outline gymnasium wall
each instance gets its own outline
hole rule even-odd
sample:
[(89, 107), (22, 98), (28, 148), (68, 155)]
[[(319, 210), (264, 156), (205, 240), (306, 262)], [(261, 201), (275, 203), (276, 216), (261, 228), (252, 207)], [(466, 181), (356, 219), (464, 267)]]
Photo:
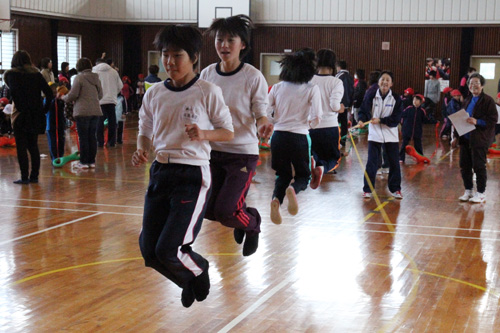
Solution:
[[(500, 0), (352, 0), (250, 0), (251, 16), (256, 23), (268, 25), (343, 25), (348, 26), (353, 24), (364, 25), (384, 24), (388, 25), (403, 24), (432, 26), (437, 25), (474, 25), (497, 24), (500, 19)], [(11, 0), (11, 10), (17, 13), (96, 21), (109, 21), (133, 23), (178, 22), (196, 24), (198, 13), (198, 0), (46, 0), (42, 1), (28, 0)], [(218, 0), (209, 0), (216, 5)]]
[[(460, 68), (460, 57), (462, 49), (462, 27), (370, 27), (276, 26), (258, 26), (253, 35), (252, 62), (259, 69), (260, 53), (280, 53), (287, 49), (296, 49), (301, 47), (324, 48), (332, 48), (340, 58), (346, 60), (351, 74), (357, 68), (363, 68), (368, 72), (376, 68), (393, 70), (395, 74), (395, 91), (399, 92), (409, 86), (418, 91), (423, 91), (424, 85), (423, 71), (426, 57), (450, 57), (452, 62), (451, 86), (457, 86), (464, 68)], [(82, 55), (91, 58), (93, 62), (104, 50), (122, 70), (122, 74), (136, 77), (139, 72), (147, 73), (147, 52), (154, 49), (152, 45), (155, 35), (162, 25), (131, 25), (36, 17), (14, 14), (16, 21), (14, 28), (19, 29), (19, 48), (28, 50), (37, 64), (42, 57), (51, 55), (52, 49), (50, 31), (55, 21), (59, 33), (77, 34), (82, 36)], [(471, 52), (475, 55), (497, 55), (500, 50), (500, 27), (477, 27), (472, 29), (473, 37)], [(205, 41), (201, 57), (202, 68), (218, 60), (211, 38), (204, 37)], [(384, 52), (381, 47), (384, 40), (390, 42), (390, 49)]]

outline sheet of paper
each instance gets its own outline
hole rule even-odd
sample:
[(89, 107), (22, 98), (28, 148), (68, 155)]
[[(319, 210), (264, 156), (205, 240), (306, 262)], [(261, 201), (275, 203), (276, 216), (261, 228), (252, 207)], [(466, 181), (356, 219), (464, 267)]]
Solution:
[(449, 115), (449, 118), (460, 136), (464, 136), (463, 135), (472, 131), (476, 128), (474, 124), (467, 123), (467, 120), (469, 117), (468, 113), (463, 109), (461, 109), (461, 110), (453, 114)]

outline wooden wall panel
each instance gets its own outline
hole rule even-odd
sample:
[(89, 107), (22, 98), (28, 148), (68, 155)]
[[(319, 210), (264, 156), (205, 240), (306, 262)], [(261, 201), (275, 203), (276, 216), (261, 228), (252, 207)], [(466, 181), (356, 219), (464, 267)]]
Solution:
[[(451, 86), (457, 86), (459, 81), (459, 68), (462, 32), (460, 27), (432, 28), (424, 27), (340, 27), (272, 26), (258, 26), (253, 35), (253, 39), (251, 63), (260, 69), (259, 58), (261, 53), (280, 53), (287, 49), (297, 49), (303, 47), (310, 47), (316, 50), (324, 47), (333, 49), (339, 57), (346, 60), (352, 74), (356, 68), (364, 68), (367, 73), (376, 68), (393, 70), (395, 74), (395, 91), (399, 92), (411, 85), (416, 91), (423, 91), (424, 85), (423, 71), (426, 57), (450, 57), (452, 62)], [(147, 74), (147, 52), (154, 49), (152, 43), (156, 34), (163, 25), (144, 25), (128, 26), (124, 24), (117, 24), (97, 22), (81, 22), (60, 19), (58, 26), (59, 32), (82, 35), (82, 55), (94, 60), (105, 50), (121, 69), (121, 73), (135, 77), (140, 72)], [(35, 63), (39, 62), (42, 57), (49, 56), (51, 51), (50, 30), (50, 19), (20, 15), (12, 15), (16, 20), (15, 28), (19, 30), (19, 44), (21, 49), (26, 49), (32, 56)], [(500, 27), (477, 27), (474, 32), (473, 55), (497, 55), (500, 50)], [(139, 38), (138, 47), (132, 51), (132, 57), (138, 61), (136, 66), (124, 68), (124, 46), (132, 41), (126, 36), (126, 27), (133, 27), (139, 31), (135, 38)], [(218, 60), (212, 39), (205, 35), (201, 58), (202, 68)], [(380, 44), (384, 41), (390, 42), (390, 51), (382, 51)]]
[[(451, 58), (452, 68), (451, 85), (457, 85), (459, 81), (458, 69), (459, 65), (461, 32), (461, 28), (403, 28), (389, 27), (381, 28), (351, 27), (272, 27), (260, 26), (254, 33), (253, 57), (256, 67), (261, 67), (258, 63), (260, 53), (266, 52), (273, 53), (280, 53), (287, 49), (295, 50), (304, 47), (310, 47), (316, 50), (323, 48), (329, 48), (334, 50), (339, 58), (347, 60), (349, 72), (354, 73), (356, 68), (364, 68), (367, 73), (375, 69), (391, 69), (395, 74), (395, 90), (400, 91), (411, 85), (416, 91), (424, 91), (424, 79), (425, 57)], [(390, 51), (382, 51), (381, 46), (383, 41), (390, 41)]]
[(50, 20), (41, 18), (24, 16), (12, 15), (12, 19), (16, 19), (14, 28), (19, 30), (18, 40), (19, 44), (19, 50), (26, 50), (30, 55), (34, 64), (39, 66), (40, 60), (45, 57), (51, 57), (52, 46), (50, 32), (51, 31), (50, 24)]
[(474, 38), (473, 55), (499, 55), (500, 49), (500, 27), (482, 27), (480, 28), (475, 28), (474, 34)]

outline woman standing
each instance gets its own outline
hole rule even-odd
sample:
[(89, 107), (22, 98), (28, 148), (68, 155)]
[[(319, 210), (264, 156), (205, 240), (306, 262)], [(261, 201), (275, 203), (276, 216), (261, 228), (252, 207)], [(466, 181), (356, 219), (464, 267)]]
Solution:
[(73, 115), (76, 121), (77, 130), (80, 144), (80, 162), (75, 166), (82, 169), (95, 168), (95, 159), (97, 151), (97, 126), (99, 118), (102, 114), (99, 102), (103, 95), (103, 93), (99, 77), (96, 73), (92, 73), (92, 62), (87, 58), (80, 58), (77, 63), (76, 68), (79, 74), (75, 78), (73, 86), (68, 95), (62, 96), (57, 95), (68, 103), (74, 101)]
[[(17, 154), (21, 172), (21, 179), (14, 181), (17, 184), (22, 184), (37, 183), (39, 174), (40, 164), (40, 155), (38, 147), (38, 135), (45, 133), (45, 114), (50, 103), (46, 104), (44, 110), (41, 94), (42, 91), (49, 101), (53, 98), (53, 94), (50, 88), (40, 72), (32, 64), (29, 53), (23, 50), (19, 50), (14, 54), (11, 64), (12, 69), (8, 71), (4, 74), (5, 83), (9, 87), (16, 109), (12, 115), (13, 127), (16, 143)], [(28, 151), (31, 159), (31, 174), (29, 170), (29, 166)]]
[(43, 77), (46, 81), (47, 83), (51, 82), (55, 82), (54, 74), (52, 71), (52, 65), (53, 67), (52, 61), (51, 59), (46, 57), (41, 60), (41, 73)]
[[(469, 78), (467, 84), (471, 93), (464, 102), (463, 108), (469, 114), (468, 123), (475, 125), (475, 130), (459, 137), (460, 153), (460, 168), (465, 190), (464, 194), (458, 199), (461, 201), (469, 201), (475, 203), (481, 203), (486, 201), (485, 191), (487, 179), (486, 158), (488, 148), (494, 139), (495, 131), (495, 127), (498, 117), (494, 100), (483, 92), (485, 81), (484, 77), (478, 73), (472, 73)], [(477, 192), (473, 194), (473, 174), (476, 173), (476, 180)]]

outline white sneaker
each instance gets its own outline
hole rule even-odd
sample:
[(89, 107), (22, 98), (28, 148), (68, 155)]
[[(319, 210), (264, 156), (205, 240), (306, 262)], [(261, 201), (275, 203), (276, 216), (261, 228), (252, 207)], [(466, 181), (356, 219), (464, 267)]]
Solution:
[(484, 193), (476, 192), (473, 197), (469, 199), (469, 202), (476, 203), (484, 203), (486, 200), (485, 194)]
[(279, 199), (274, 198), (271, 202), (271, 210), (270, 215), (271, 221), (275, 224), (281, 224), (282, 222), (282, 218), (280, 212), (280, 204), (278, 200)]
[(92, 163), (90, 164), (89, 165), (90, 168), (95, 168), (96, 166), (96, 164), (94, 163)]
[(458, 198), (461, 201), (466, 202), (464, 201), (468, 201), (474, 196), (473, 194), (473, 190), (466, 189), (463, 195)]
[(286, 190), (286, 196), (288, 200), (288, 212), (292, 215), (297, 215), (299, 209), (295, 191), (293, 187), (291, 186), (289, 186)]
[(83, 169), (89, 169), (89, 166), (87, 164), (83, 164), (79, 162), (78, 162), (74, 164), (73, 165), (74, 168)]
[(391, 193), (394, 198), (397, 199), (403, 199), (403, 197), (401, 191), (396, 191), (392, 193)]
[(364, 192), (363, 194), (363, 198), (368, 199), (372, 197), (372, 193), (368, 192)]

